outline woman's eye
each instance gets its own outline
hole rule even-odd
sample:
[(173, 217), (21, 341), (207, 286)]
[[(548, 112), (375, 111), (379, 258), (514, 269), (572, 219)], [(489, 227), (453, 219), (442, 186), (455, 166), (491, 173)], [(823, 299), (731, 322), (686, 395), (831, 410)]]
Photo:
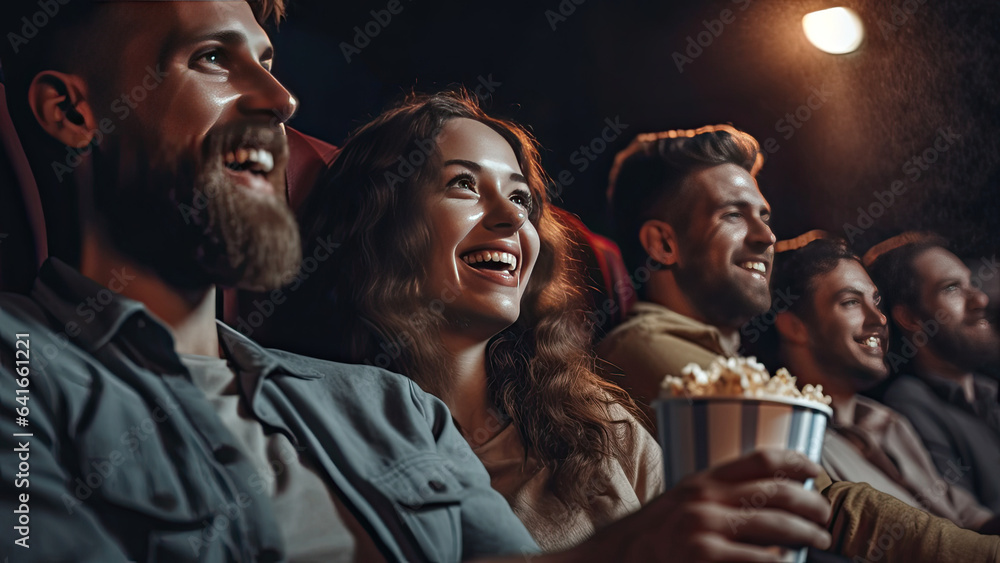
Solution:
[(860, 303), (861, 302), (855, 299), (851, 299), (853, 300), (848, 300), (842, 303), (842, 305), (847, 306), (852, 306), (856, 305)]
[(511, 196), (510, 200), (516, 204), (526, 209), (530, 209), (532, 204), (532, 198), (528, 193), (524, 192), (517, 192)]
[(453, 187), (465, 191), (476, 192), (476, 183), (474, 178), (467, 174), (459, 174), (452, 178), (447, 184), (449, 188)]
[(223, 55), (219, 50), (212, 50), (201, 54), (194, 59), (196, 63), (216, 66), (222, 63)]

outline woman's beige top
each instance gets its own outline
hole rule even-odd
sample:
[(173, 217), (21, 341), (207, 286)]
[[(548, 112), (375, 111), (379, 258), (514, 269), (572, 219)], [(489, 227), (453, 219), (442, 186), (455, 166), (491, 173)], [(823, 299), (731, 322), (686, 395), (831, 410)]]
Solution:
[(627, 420), (631, 433), (626, 432), (624, 426), (619, 425), (618, 440), (627, 441), (625, 451), (630, 453), (629, 459), (610, 459), (605, 462), (605, 483), (581, 483), (581, 486), (601, 487), (588, 507), (569, 507), (558, 500), (547, 484), (551, 473), (530, 456), (525, 463), (524, 450), (519, 435), (513, 425), (509, 424), (495, 436), (474, 450), (490, 474), (492, 486), (503, 495), (544, 552), (574, 546), (591, 536), (596, 530), (633, 512), (663, 492), (664, 484), (661, 450), (655, 439), (623, 408), (617, 404), (612, 407), (613, 418)]

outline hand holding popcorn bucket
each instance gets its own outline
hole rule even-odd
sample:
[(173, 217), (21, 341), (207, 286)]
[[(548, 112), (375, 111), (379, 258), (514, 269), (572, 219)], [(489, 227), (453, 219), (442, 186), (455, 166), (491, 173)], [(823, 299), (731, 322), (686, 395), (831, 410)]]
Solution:
[[(793, 377), (782, 367), (772, 378), (763, 365), (752, 358), (719, 358), (705, 370), (693, 363), (685, 367), (680, 377), (667, 376), (662, 384), (661, 399), (655, 403), (660, 443), (663, 451), (666, 488), (670, 489), (686, 476), (736, 459), (762, 448), (795, 450), (818, 464), (821, 456), (825, 429), (832, 414), (829, 397), (823, 394), (821, 386), (806, 385), (800, 392)], [(795, 552), (793, 562), (805, 561), (806, 549)], [(810, 479), (804, 485), (808, 490), (813, 484)]]

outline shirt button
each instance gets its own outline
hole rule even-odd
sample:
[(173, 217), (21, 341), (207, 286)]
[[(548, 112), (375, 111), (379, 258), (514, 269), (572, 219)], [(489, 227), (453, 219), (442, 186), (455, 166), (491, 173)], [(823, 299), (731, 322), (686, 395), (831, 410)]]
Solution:
[(446, 488), (445, 484), (440, 481), (436, 480), (431, 480), (428, 484), (431, 489), (436, 492), (441, 492), (447, 489)]
[(146, 323), (144, 319), (140, 318), (136, 321), (136, 326), (140, 329), (142, 329), (146, 327)]
[(239, 453), (237, 449), (228, 445), (221, 445), (213, 451), (213, 456), (217, 462), (226, 465), (236, 462), (239, 458)]

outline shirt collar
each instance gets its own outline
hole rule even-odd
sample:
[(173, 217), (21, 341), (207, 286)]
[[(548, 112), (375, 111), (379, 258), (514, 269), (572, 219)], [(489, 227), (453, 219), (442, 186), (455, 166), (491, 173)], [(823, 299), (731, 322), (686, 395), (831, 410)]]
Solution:
[[(970, 404), (966, 399), (964, 390), (961, 384), (954, 380), (930, 373), (922, 373), (920, 377), (932, 390), (935, 394), (951, 404)], [(979, 389), (977, 387), (976, 391), (978, 396)]]
[(729, 357), (739, 356), (739, 350), (725, 346), (722, 334), (716, 326), (707, 324), (672, 310), (657, 303), (649, 302), (637, 302), (628, 313), (630, 317), (652, 314), (656, 315), (657, 323), (662, 323), (667, 325), (669, 333), (689, 341), (693, 342), (714, 353)]
[(1000, 392), (1000, 384), (995, 380), (987, 376), (975, 374), (973, 377), (975, 392), (977, 401), (983, 401), (994, 404), (998, 403), (998, 392)]
[(889, 408), (881, 404), (874, 400), (861, 395), (855, 395), (855, 407), (853, 425), (861, 429), (872, 433), (878, 435), (884, 434), (887, 428), (894, 418), (895, 413)]
[[(964, 389), (961, 384), (951, 379), (930, 373), (924, 373), (919, 376), (932, 390), (935, 394), (950, 404), (961, 405), (972, 405), (966, 398)], [(992, 405), (998, 403), (998, 391), (1000, 387), (996, 381), (986, 376), (973, 373), (973, 385), (975, 393), (975, 404)]]
[[(56, 321), (65, 334), (88, 352), (95, 352), (116, 337), (136, 317), (163, 338), (165, 346), (176, 357), (173, 338), (169, 330), (139, 302), (122, 296), (82, 274), (57, 258), (49, 258), (43, 263), (31, 295)], [(316, 378), (324, 375), (316, 367), (315, 360), (280, 351), (264, 349), (248, 338), (221, 322), (217, 321), (220, 339), (229, 360), (239, 367), (240, 373), (261, 380), (275, 372), (280, 372), (304, 379)], [(127, 277), (127, 272), (120, 272), (116, 275)]]
[(103, 347), (114, 337), (129, 319), (138, 314), (146, 316), (150, 322), (158, 323), (140, 302), (124, 297), (80, 273), (57, 258), (49, 258), (43, 264), (32, 290), (32, 296), (57, 322), (65, 334), (74, 340), (76, 344), (91, 352)]
[(239, 332), (220, 321), (217, 321), (220, 341), (226, 356), (242, 376), (246, 375), (258, 380), (257, 385), (267, 377), (275, 373), (283, 373), (302, 379), (315, 379), (326, 375), (316, 367), (317, 360), (277, 350), (265, 349)]

